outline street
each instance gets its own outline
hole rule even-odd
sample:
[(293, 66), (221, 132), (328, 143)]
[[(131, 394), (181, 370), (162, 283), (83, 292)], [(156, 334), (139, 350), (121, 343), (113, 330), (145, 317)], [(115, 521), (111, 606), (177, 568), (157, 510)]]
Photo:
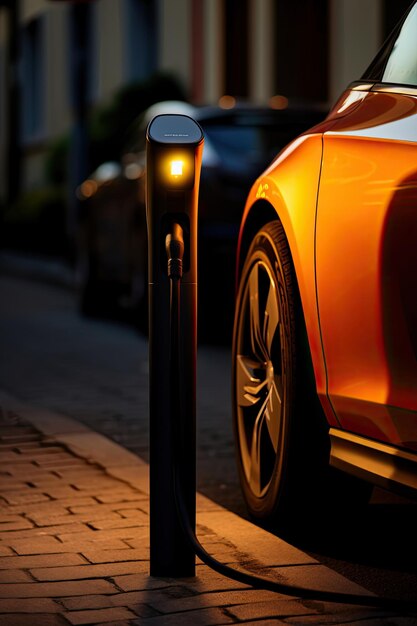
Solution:
[[(107, 436), (146, 460), (148, 456), (148, 364), (147, 341), (132, 328), (111, 322), (84, 319), (77, 315), (74, 297), (71, 291), (17, 278), (0, 276), (0, 341), (2, 348), (0, 367), (0, 387), (15, 396), (34, 405), (58, 411), (86, 424), (91, 428)], [(375, 593), (415, 598), (417, 588), (415, 531), (417, 520), (416, 504), (381, 492), (376, 493), (363, 519), (355, 520), (354, 526), (345, 526), (342, 520), (330, 520), (325, 538), (300, 547), (320, 561)], [(235, 469), (230, 401), (230, 349), (204, 346), (199, 349), (198, 366), (198, 488), (200, 492), (241, 516), (246, 516)]]

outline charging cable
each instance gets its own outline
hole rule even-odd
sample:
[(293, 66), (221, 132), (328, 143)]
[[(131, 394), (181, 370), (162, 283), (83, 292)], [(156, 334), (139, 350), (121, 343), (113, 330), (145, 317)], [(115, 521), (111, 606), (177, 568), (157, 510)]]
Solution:
[[(291, 596), (320, 601), (327, 601), (352, 605), (367, 606), (393, 611), (410, 612), (417, 611), (417, 601), (402, 600), (376, 596), (368, 594), (354, 594), (315, 589), (282, 583), (262, 576), (250, 574), (221, 563), (207, 552), (198, 539), (189, 519), (189, 515), (183, 497), (179, 473), (177, 445), (174, 447), (173, 489), (179, 520), (185, 535), (196, 555), (212, 569), (225, 576), (252, 587), (271, 591)], [(170, 367), (171, 371), (170, 396), (176, 427), (180, 422), (182, 409), (180, 392), (181, 386), (179, 338), (180, 328), (180, 288), (183, 269), (184, 242), (183, 231), (179, 224), (173, 222), (171, 231), (166, 237), (166, 251), (168, 259), (168, 276), (170, 280)]]

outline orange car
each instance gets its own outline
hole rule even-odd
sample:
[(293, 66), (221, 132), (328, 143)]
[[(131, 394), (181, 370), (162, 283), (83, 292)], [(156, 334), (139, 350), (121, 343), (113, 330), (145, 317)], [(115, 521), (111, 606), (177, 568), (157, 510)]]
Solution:
[(244, 494), (250, 513), (260, 518), (277, 520), (283, 524), (293, 523), (307, 507), (339, 504), (347, 509), (369, 498), (372, 483), (413, 496), (417, 487), (417, 3), (413, 4), (360, 80), (349, 85), (324, 122), (293, 141), (255, 182), (248, 198), (240, 231), (238, 255), (238, 282), (233, 345), (233, 402), (238, 464)]

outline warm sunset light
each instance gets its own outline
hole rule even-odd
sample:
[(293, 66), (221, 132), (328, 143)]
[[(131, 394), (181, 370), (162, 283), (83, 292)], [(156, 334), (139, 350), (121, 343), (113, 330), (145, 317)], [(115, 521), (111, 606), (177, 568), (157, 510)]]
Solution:
[(0, 0), (0, 350), (0, 517), (0, 626), (119, 625), (166, 626), (268, 624), (417, 624), (417, 0)]

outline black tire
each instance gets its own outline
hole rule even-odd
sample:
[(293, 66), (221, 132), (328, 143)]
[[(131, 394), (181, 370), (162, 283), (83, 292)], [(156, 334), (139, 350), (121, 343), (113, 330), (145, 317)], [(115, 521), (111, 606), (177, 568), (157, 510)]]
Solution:
[(272, 522), (276, 528), (296, 530), (298, 526), (305, 527), (305, 515), (313, 510), (315, 519), (340, 503), (350, 508), (353, 503), (368, 501), (371, 486), (329, 468), (329, 447), (328, 427), (317, 395), (303, 316), (294, 270), (286, 237), (280, 222), (274, 221), (265, 225), (255, 236), (248, 252), (242, 271), (236, 305), (233, 344), (233, 412), (238, 469), (244, 497), (250, 514), (259, 519)]

